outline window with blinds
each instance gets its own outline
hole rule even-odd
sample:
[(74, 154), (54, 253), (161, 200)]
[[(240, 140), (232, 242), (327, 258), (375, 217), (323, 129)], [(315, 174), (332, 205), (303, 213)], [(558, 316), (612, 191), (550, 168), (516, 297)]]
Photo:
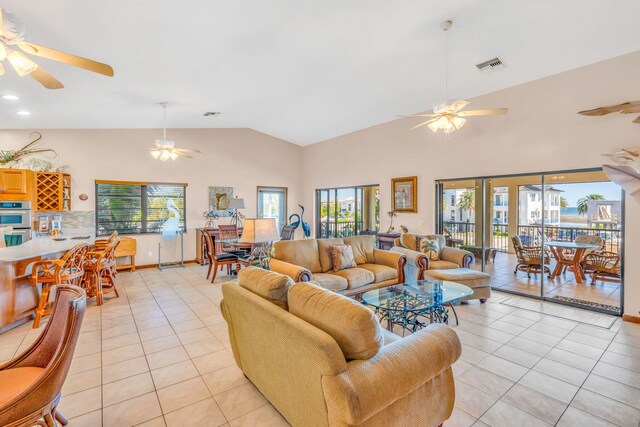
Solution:
[(132, 234), (159, 233), (166, 221), (177, 222), (182, 231), (186, 229), (185, 216), (186, 184), (114, 182), (110, 181), (96, 181), (96, 236), (108, 235), (115, 231), (121, 234)]

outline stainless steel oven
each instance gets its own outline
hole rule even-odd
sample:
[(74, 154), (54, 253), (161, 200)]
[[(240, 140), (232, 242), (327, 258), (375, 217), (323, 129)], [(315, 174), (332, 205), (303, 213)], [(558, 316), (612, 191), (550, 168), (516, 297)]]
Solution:
[(23, 243), (31, 238), (32, 220), (31, 202), (27, 201), (0, 201), (0, 227), (12, 226), (14, 230), (14, 234), (23, 234)]

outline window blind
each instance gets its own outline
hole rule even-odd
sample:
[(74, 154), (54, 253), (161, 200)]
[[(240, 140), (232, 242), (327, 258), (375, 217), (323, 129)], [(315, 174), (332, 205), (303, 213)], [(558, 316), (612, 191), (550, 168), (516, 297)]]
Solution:
[(174, 216), (178, 216), (180, 228), (186, 230), (185, 215), (186, 191), (186, 184), (121, 182), (111, 181), (96, 181), (96, 236), (108, 235), (115, 231), (121, 234), (139, 234), (160, 232), (165, 221)]

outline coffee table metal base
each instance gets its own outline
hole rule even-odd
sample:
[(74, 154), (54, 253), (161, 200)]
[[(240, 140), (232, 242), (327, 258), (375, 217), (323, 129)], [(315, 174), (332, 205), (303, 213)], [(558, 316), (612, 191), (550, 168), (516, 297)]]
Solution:
[(385, 309), (373, 308), (382, 325), (386, 325), (387, 330), (394, 332), (396, 326), (402, 327), (402, 337), (406, 332), (413, 333), (432, 323), (440, 323), (449, 324), (449, 308), (451, 309), (457, 326), (458, 324), (458, 318), (453, 304), (437, 305), (428, 311), (417, 311), (403, 312)]

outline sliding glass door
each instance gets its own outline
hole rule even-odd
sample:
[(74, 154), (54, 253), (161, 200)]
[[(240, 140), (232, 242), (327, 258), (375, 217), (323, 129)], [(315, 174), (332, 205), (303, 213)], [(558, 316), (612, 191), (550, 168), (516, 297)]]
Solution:
[(448, 244), (470, 251), (475, 257), (474, 268), (490, 274), (493, 289), (616, 314), (620, 314), (622, 305), (622, 278), (624, 210), (622, 189), (611, 182), (600, 169), (438, 181), (437, 229), (448, 237)]
[(283, 226), (287, 223), (287, 188), (283, 187), (257, 187), (257, 218), (275, 218), (276, 220), (277, 229), (281, 230)]
[(363, 186), (339, 188), (321, 189), (316, 190), (316, 237), (321, 238), (344, 237), (352, 236), (367, 231), (377, 232), (379, 228), (379, 185)]

